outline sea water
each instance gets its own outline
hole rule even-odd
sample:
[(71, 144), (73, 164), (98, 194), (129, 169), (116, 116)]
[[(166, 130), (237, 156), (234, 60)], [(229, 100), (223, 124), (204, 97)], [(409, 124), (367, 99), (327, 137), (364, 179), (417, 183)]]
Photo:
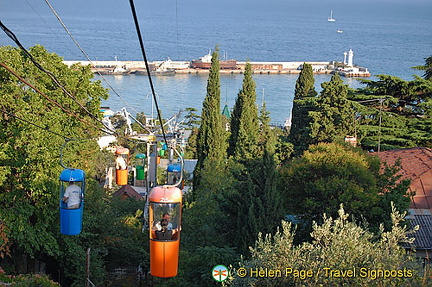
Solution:
[[(236, 59), (240, 61), (344, 61), (343, 53), (350, 49), (354, 50), (354, 64), (368, 68), (372, 75), (387, 74), (410, 80), (416, 75), (423, 75), (410, 67), (424, 64), (424, 59), (432, 54), (432, 0), (365, 0), (361, 1), (319, 0), (288, 1), (284, 0), (181, 0), (141, 1), (135, 3), (146, 49), (148, 60), (192, 60), (206, 54), (218, 44), (221, 58)], [(140, 49), (128, 1), (104, 0), (51, 1), (53, 6), (81, 47), (92, 60), (142, 60)], [(17, 0), (0, 2), (0, 20), (13, 31), (26, 48), (39, 43), (67, 60), (87, 60), (61, 26), (47, 5), (42, 1)], [(152, 76), (158, 98), (158, 102), (164, 117), (168, 117), (190, 106), (200, 111), (206, 92), (207, 75)], [(102, 104), (116, 110), (126, 106), (131, 112), (155, 113), (147, 76), (139, 75), (105, 76), (102, 82), (105, 87), (112, 86), (110, 99)], [(279, 123), (289, 118), (297, 75), (255, 75), (258, 105), (265, 101), (273, 122)], [(243, 75), (221, 75), (221, 105), (233, 106), (243, 79)], [(318, 91), (322, 82), (330, 80), (330, 75), (315, 75), (315, 85)], [(3, 34), (0, 38), (0, 45), (16, 45)], [(345, 79), (346, 83), (355, 88), (363, 86), (354, 79)], [(331, 9), (336, 22), (327, 22)]]

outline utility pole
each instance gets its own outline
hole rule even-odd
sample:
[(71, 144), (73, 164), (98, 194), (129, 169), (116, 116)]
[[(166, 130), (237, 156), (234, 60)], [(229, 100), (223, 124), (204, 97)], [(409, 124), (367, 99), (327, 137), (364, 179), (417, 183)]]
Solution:
[(378, 142), (378, 154), (380, 151), (381, 133), (382, 117), (382, 111), (384, 99), (380, 98), (382, 99), (379, 99), (380, 103), (379, 120), (379, 125)]
[(90, 287), (90, 257), (90, 248), (88, 248), (86, 254), (86, 281), (85, 279), (86, 283), (86, 287)]

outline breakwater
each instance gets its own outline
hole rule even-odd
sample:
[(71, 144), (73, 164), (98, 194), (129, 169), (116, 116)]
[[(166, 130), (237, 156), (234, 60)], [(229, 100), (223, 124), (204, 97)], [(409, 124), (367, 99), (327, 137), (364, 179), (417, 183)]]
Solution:
[[(355, 66), (348, 66), (342, 63), (334, 61), (325, 62), (297, 61), (295, 62), (251, 62), (253, 74), (299, 74), (304, 63), (311, 64), (314, 74), (331, 74), (337, 71), (343, 76), (348, 77), (369, 77), (370, 74), (367, 68)], [(84, 65), (90, 65), (93, 72), (96, 73), (116, 75), (139, 74), (147, 74), (147, 72), (144, 61), (116, 61), (63, 61), (69, 66), (78, 62)], [(149, 62), (150, 73), (153, 75), (189, 74), (204, 74), (209, 73), (209, 69), (192, 67), (190, 61), (177, 61), (168, 60), (164, 61), (159, 61)], [(243, 74), (247, 62), (242, 62), (238, 61), (234, 69), (221, 69), (220, 74)]]

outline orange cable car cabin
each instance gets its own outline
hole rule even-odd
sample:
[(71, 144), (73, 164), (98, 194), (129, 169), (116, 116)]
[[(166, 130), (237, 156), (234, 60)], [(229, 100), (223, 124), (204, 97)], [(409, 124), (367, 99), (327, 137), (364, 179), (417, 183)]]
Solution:
[(181, 222), (182, 198), (182, 192), (179, 188), (170, 186), (157, 186), (150, 191), (149, 198), (149, 209), (150, 263), (150, 272), (152, 276), (166, 278), (176, 276), (178, 271), (179, 250), (180, 244)]
[(127, 164), (129, 155), (129, 149), (125, 148), (117, 148), (115, 152), (116, 156), (116, 184), (119, 185), (127, 185), (128, 183), (128, 168)]

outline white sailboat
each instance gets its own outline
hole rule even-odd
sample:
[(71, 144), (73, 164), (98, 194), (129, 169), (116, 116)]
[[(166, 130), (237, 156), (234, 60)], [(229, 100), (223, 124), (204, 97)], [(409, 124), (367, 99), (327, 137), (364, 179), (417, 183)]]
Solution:
[(329, 23), (330, 22), (336, 21), (337, 20), (333, 18), (332, 13), (333, 12), (331, 9), (330, 17), (328, 19)]

